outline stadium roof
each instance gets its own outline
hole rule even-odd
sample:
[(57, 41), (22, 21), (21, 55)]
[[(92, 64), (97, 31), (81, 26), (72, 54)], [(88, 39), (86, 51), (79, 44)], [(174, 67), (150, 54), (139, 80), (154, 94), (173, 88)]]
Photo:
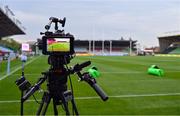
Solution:
[(165, 33), (160, 35), (160, 36), (157, 37), (159, 38), (172, 38), (176, 37), (174, 38), (180, 37), (180, 31), (174, 31), (170, 32), (165, 32)]
[(5, 13), (3, 10), (3, 9), (0, 8), (0, 38), (8, 36), (21, 34), (25, 34), (25, 32), (19, 27), (17, 26), (19, 25), (15, 24), (15, 22), (10, 19)]

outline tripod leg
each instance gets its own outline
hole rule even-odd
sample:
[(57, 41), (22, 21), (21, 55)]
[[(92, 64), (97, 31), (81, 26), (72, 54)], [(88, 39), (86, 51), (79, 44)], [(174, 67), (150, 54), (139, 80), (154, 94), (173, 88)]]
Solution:
[(42, 100), (37, 112), (36, 115), (40, 115), (42, 108), (44, 104), (44, 101)]
[(36, 114), (37, 115), (41, 115), (39, 114), (45, 115), (46, 112), (51, 99), (51, 98), (48, 92), (44, 92), (44, 94), (42, 100), (42, 101)]
[(70, 115), (70, 113), (68, 107), (68, 103), (64, 101), (62, 101), (63, 103), (63, 105), (65, 109), (66, 115)]
[(73, 109), (73, 110), (77, 116), (79, 115), (75, 102), (74, 98), (73, 97), (71, 101)]
[(53, 102), (54, 114), (56, 116), (58, 115), (58, 110), (57, 109), (55, 100), (53, 98)]
[(46, 93), (47, 92), (44, 92), (41, 103), (36, 114), (36, 115), (40, 115), (42, 109), (45, 101)]
[(21, 116), (23, 116), (23, 109), (24, 111), (23, 107), (23, 103), (22, 98), (24, 93), (25, 92), (21, 91)]

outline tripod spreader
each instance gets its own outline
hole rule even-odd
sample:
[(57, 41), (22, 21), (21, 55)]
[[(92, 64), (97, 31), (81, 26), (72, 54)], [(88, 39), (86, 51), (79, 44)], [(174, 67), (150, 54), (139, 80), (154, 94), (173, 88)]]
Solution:
[(39, 90), (41, 84), (46, 80), (46, 76), (41, 78), (40, 78), (38, 82), (33, 86), (31, 88), (21, 99), (23, 102), (25, 101), (38, 90)]

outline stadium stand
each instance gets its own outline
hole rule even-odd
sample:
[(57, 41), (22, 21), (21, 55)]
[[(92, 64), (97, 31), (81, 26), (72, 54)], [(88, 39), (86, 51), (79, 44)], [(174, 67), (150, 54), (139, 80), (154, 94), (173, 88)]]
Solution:
[(177, 48), (175, 47), (169, 47), (167, 48), (162, 52), (163, 54), (167, 54), (171, 52)]
[(5, 53), (14, 52), (10, 49), (6, 48), (2, 46), (0, 46), (0, 51), (3, 53)]
[[(0, 39), (7, 36), (17, 35), (21, 34), (25, 34), (24, 30), (26, 29), (24, 28), (19, 20), (15, 18), (15, 17), (14, 13), (10, 10), (8, 6), (2, 6), (1, 4), (0, 9)], [(9, 49), (4, 46), (0, 45), (0, 58), (1, 56), (0, 60), (1, 59), (7, 56), (7, 57), (10, 56), (12, 57), (10, 58), (14, 58), (15, 56), (15, 55), (14, 51)]]
[(166, 54), (180, 54), (179, 50), (180, 48), (180, 43), (178, 42), (173, 42), (173, 43), (161, 53)]
[(74, 44), (75, 50), (76, 53), (81, 54), (79, 53), (85, 54), (83, 53), (98, 55), (125, 55), (129, 54), (130, 48), (130, 46), (132, 50), (135, 50), (136, 48), (136, 42), (138, 41), (130, 40), (124, 40), (120, 39), (122, 40), (104, 40), (106, 41), (100, 40), (75, 40)]
[(180, 48), (178, 47), (175, 48), (175, 49), (168, 53), (171, 54), (180, 54)]
[(10, 49), (2, 46), (0, 46), (0, 56), (2, 59), (7, 60), (10, 53), (11, 55), (11, 59), (17, 58), (16, 57), (16, 55), (13, 50)]
[(178, 52), (178, 48), (180, 48), (180, 32), (170, 32), (172, 33), (167, 33), (158, 37), (160, 48), (160, 52), (164, 54), (172, 53), (170, 54), (174, 53), (176, 53), (171, 51), (174, 51), (176, 48)]

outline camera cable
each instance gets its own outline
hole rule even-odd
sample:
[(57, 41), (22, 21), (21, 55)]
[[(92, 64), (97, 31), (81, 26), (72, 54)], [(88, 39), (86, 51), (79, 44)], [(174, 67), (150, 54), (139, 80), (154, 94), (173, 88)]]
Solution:
[(36, 98), (33, 94), (33, 97), (35, 101), (37, 104), (41, 104)]

